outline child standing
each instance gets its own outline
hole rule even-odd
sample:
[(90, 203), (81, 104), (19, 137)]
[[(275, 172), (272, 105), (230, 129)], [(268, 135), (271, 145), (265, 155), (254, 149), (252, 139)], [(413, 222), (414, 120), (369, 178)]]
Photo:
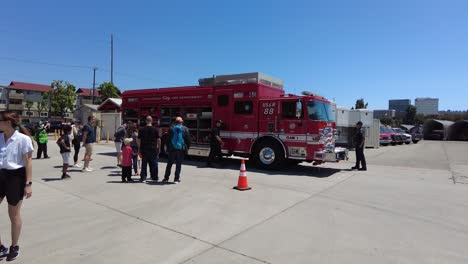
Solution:
[(132, 173), (132, 159), (134, 154), (135, 154), (131, 146), (130, 145), (133, 140), (132, 138), (125, 138), (124, 141), (124, 146), (122, 150), (122, 159), (121, 163), (122, 169), (122, 182), (133, 182), (132, 177), (131, 179)]
[(71, 176), (67, 174), (68, 167), (72, 164), (73, 160), (72, 161), (71, 150), (71, 139), (70, 141), (72, 129), (70, 125), (65, 125), (63, 128), (64, 134), (58, 139), (57, 144), (58, 144), (60, 148), (60, 152), (63, 160), (63, 168), (62, 175), (61, 179), (71, 179)]

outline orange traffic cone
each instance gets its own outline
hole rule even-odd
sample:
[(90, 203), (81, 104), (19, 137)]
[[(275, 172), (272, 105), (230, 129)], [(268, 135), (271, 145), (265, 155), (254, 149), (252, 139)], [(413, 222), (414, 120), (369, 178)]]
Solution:
[(244, 159), (242, 159), (241, 163), (240, 172), (238, 180), (238, 185), (232, 188), (235, 189), (242, 191), (251, 189), (248, 185), (245, 163)]

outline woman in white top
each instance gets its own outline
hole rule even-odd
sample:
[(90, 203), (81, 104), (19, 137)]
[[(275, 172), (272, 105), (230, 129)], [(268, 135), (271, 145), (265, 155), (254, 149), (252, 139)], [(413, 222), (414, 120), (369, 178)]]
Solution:
[(0, 238), (0, 258), (6, 256), (8, 261), (14, 260), (19, 254), (19, 249), (18, 242), (21, 231), (22, 223), (20, 212), (23, 197), (29, 198), (32, 194), (32, 159), (33, 145), (29, 133), (26, 128), (20, 126), (20, 120), (17, 114), (9, 111), (0, 111), (0, 203), (6, 198), (8, 205), (8, 211), (11, 224), (11, 246), (8, 250), (2, 243)]

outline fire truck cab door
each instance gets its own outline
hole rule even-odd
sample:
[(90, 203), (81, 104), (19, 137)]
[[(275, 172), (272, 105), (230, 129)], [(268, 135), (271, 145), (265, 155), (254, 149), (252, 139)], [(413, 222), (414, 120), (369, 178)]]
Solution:
[(280, 110), (279, 119), (280, 119), (278, 128), (279, 134), (280, 139), (284, 141), (292, 143), (296, 143), (305, 142), (306, 124), (303, 120), (304, 114), (302, 103), (296, 99), (288, 99), (280, 101)]

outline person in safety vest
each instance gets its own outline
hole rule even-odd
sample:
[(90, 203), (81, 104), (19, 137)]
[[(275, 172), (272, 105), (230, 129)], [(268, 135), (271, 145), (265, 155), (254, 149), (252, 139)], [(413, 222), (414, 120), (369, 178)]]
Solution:
[(34, 139), (37, 143), (38, 145), (38, 149), (36, 159), (40, 159), (42, 155), (43, 152), (44, 154), (44, 158), (46, 159), (50, 158), (47, 153), (47, 145), (48, 141), (47, 126), (41, 121), (39, 121), (39, 123), (35, 132)]

